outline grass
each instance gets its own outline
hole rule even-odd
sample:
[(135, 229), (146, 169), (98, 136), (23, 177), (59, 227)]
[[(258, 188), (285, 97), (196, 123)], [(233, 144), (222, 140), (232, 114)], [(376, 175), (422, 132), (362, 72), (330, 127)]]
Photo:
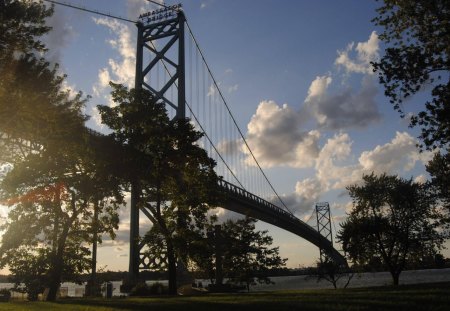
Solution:
[(16, 302), (0, 303), (0, 311), (7, 310), (42, 310), (49, 311), (53, 310), (94, 311), (129, 310), (176, 311), (229, 311), (260, 311), (271, 310), (276, 311), (311, 310), (320, 311), (325, 310), (329, 311), (346, 310), (406, 310), (410, 311), (419, 310), (450, 310), (450, 282), (429, 284), (409, 285), (394, 287), (382, 287), (336, 290), (313, 290), (254, 292), (238, 294), (210, 294), (202, 296), (155, 297), (149, 298), (120, 298), (108, 299), (98, 298), (94, 299), (82, 298), (63, 299), (54, 303), (40, 302)]

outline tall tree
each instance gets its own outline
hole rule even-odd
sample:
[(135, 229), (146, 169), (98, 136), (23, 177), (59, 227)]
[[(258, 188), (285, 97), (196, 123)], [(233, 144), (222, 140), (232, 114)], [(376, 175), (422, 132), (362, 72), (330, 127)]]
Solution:
[(419, 260), (424, 257), (434, 255), (440, 248), (443, 242), (443, 234), (438, 230), (441, 214), (433, 198), (427, 191), (427, 185), (417, 183), (394, 176), (389, 176), (385, 174), (378, 176), (372, 174), (363, 176), (363, 185), (353, 185), (348, 187), (349, 193), (353, 200), (353, 208), (346, 221), (342, 224), (337, 236), (343, 246), (343, 250), (354, 264), (365, 265), (375, 257), (380, 258), (392, 276), (394, 285), (398, 285), (400, 275), (407, 264)]
[(443, 209), (443, 216), (441, 220), (442, 225), (446, 228), (449, 235), (450, 235), (450, 154), (447, 150), (447, 153), (436, 153), (433, 158), (426, 166), (427, 171), (431, 176), (431, 189), (436, 197), (436, 199), (441, 205)]
[(421, 92), (428, 94), (428, 99), (424, 99), (424, 109), (412, 117), (410, 122), (411, 126), (421, 126), (422, 147), (429, 149), (440, 147), (449, 146), (450, 138), (450, 58), (450, 2), (446, 0), (422, 0), (418, 1), (406, 0), (383, 0), (383, 5), (377, 9), (379, 15), (373, 19), (374, 23), (384, 29), (379, 37), (387, 46), (384, 56), (377, 62), (373, 63), (374, 71), (378, 73), (380, 82), (385, 88), (385, 95), (389, 97), (395, 109), (399, 111), (403, 117), (408, 112), (403, 106), (410, 97)]
[(204, 220), (207, 209), (217, 203), (218, 178), (213, 169), (216, 164), (197, 143), (203, 134), (194, 129), (188, 119), (169, 120), (164, 104), (157, 101), (149, 91), (142, 89), (128, 89), (121, 85), (110, 83), (113, 88), (112, 96), (117, 105), (116, 107), (98, 106), (103, 122), (114, 131), (112, 135), (117, 141), (130, 151), (129, 156), (124, 161), (129, 180), (138, 190), (138, 207), (145, 212), (166, 242), (169, 276), (169, 294), (176, 294), (176, 265), (178, 260), (183, 259), (183, 253), (177, 253), (176, 237), (182, 237), (196, 221), (198, 223)]
[(273, 239), (268, 234), (267, 230), (263, 231), (259, 231), (255, 229), (256, 220), (247, 216), (246, 218), (234, 221), (229, 220), (220, 225), (215, 222), (215, 218), (209, 221), (203, 229), (198, 231), (199, 235), (194, 241), (189, 249), (188, 253), (191, 259), (195, 264), (197, 269), (203, 271), (207, 277), (215, 280), (219, 290), (223, 279), (227, 279), (229, 283), (245, 285), (249, 291), (250, 286), (259, 283), (264, 283), (268, 284), (272, 283), (268, 275), (270, 270), (282, 268), (287, 260), (279, 257), (279, 247), (272, 247)]
[[(15, 165), (14, 169), (6, 176), (1, 185), (3, 197), (11, 208), (7, 223), (1, 227), (5, 231), (0, 246), (0, 267), (7, 265), (16, 276), (16, 283), (37, 280), (28, 284), (49, 287), (48, 300), (54, 300), (60, 284), (63, 280), (76, 281), (78, 276), (87, 269), (89, 261), (87, 243), (92, 241), (93, 224), (91, 220), (93, 215), (93, 206), (98, 205), (101, 216), (96, 224), (96, 231), (109, 233), (114, 236), (113, 230), (117, 228), (118, 218), (116, 210), (121, 200), (119, 183), (108, 175), (109, 166), (102, 166), (102, 161), (97, 159), (85, 144), (80, 143), (83, 139), (76, 139), (67, 142), (57, 150), (47, 150), (41, 153), (28, 155), (24, 161)], [(30, 271), (27, 262), (28, 258), (35, 258), (31, 262), (41, 262), (46, 261), (46, 265)], [(39, 275), (28, 275), (34, 271), (38, 271)], [(29, 292), (35, 292), (35, 288), (29, 288)]]

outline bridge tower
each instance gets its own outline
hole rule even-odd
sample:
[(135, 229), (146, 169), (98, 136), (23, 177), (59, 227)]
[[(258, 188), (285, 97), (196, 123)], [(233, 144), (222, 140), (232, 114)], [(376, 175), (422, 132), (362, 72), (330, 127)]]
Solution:
[[(329, 204), (328, 202), (320, 202), (315, 204), (315, 208), (317, 223), (317, 229), (319, 233), (333, 244), (332, 230), (331, 225), (331, 216)], [(320, 262), (324, 262), (325, 258), (327, 255), (323, 247), (319, 245), (320, 255)]]
[[(135, 88), (139, 89), (144, 88), (148, 90), (159, 100), (165, 103), (170, 116), (174, 118), (185, 118), (185, 37), (184, 33), (185, 25), (185, 17), (180, 4), (168, 6), (161, 9), (149, 12), (141, 15), (137, 24), (137, 42)], [(155, 261), (145, 257), (141, 252), (143, 245), (139, 245), (139, 184), (132, 181), (131, 194), (130, 231), (129, 275), (130, 281), (136, 281), (139, 276), (139, 269), (148, 268), (149, 263)], [(169, 80), (159, 79), (162, 70), (162, 76), (169, 76)], [(147, 211), (142, 210), (145, 216)]]

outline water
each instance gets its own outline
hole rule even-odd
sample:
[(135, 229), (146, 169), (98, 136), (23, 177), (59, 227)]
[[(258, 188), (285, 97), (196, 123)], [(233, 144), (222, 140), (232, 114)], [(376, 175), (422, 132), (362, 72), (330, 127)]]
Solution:
[[(284, 290), (309, 289), (314, 289), (333, 288), (332, 284), (325, 280), (317, 281), (317, 278), (308, 276), (286, 276), (284, 277), (274, 277), (270, 279), (276, 284), (274, 285), (258, 285), (251, 287), (251, 291)], [(400, 276), (399, 284), (415, 284), (422, 283), (443, 282), (450, 281), (450, 268), (446, 269), (440, 269), (418, 270), (403, 271)], [(392, 278), (389, 272), (377, 272), (375, 273), (367, 273), (355, 274), (348, 287), (351, 288), (364, 287), (392, 285)], [(340, 282), (340, 287), (342, 287), (342, 282)]]
[[(316, 289), (333, 288), (332, 284), (324, 280), (318, 282), (315, 277), (300, 275), (302, 276), (292, 276), (272, 277), (271, 280), (276, 283), (272, 285), (263, 284), (250, 287), (252, 291), (295, 290), (302, 289)], [(412, 284), (450, 281), (450, 268), (446, 269), (439, 269), (419, 270), (403, 271), (400, 277), (400, 284)], [(375, 273), (369, 273), (355, 274), (348, 287), (356, 288), (357, 287), (383, 286), (392, 284), (392, 279), (389, 272), (379, 272)], [(84, 294), (84, 285), (80, 285), (72, 283), (63, 283), (61, 287), (62, 296), (66, 295), (72, 297), (82, 297)], [(113, 281), (113, 296), (118, 296), (123, 295), (120, 291), (121, 281)], [(5, 288), (10, 288), (14, 285), (10, 283), (0, 283), (0, 289)], [(167, 281), (149, 281), (148, 284), (159, 282), (167, 285)], [(207, 280), (199, 280), (205, 285), (209, 284)], [(23, 294), (15, 293), (14, 296), (21, 298)]]

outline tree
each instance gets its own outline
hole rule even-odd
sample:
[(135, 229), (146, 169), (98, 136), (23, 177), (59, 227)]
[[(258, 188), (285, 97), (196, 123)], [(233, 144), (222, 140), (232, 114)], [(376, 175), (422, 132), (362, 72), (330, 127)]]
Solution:
[[(113, 230), (117, 229), (118, 217), (116, 210), (121, 201), (120, 187), (115, 179), (108, 175), (109, 166), (103, 167), (101, 161), (90, 152), (86, 145), (81, 143), (83, 139), (74, 135), (74, 139), (67, 142), (57, 150), (48, 150), (39, 154), (29, 154), (23, 162), (16, 164), (13, 170), (6, 176), (1, 185), (2, 195), (11, 209), (9, 213), (7, 223), (0, 228), (5, 231), (0, 246), (0, 267), (7, 265), (14, 274), (16, 283), (22, 283), (49, 287), (48, 300), (54, 300), (62, 279), (74, 281), (90, 266), (88, 242), (92, 241), (93, 229), (93, 206), (97, 206), (101, 215), (95, 225), (96, 232), (107, 232), (114, 238)], [(38, 262), (40, 267), (30, 266), (29, 262)], [(36, 288), (26, 288), (30, 292), (35, 292)], [(97, 155), (103, 153), (99, 149)]]
[(447, 153), (436, 153), (431, 161), (426, 165), (426, 169), (431, 177), (430, 189), (436, 200), (441, 205), (442, 211), (441, 226), (446, 230), (447, 238), (450, 234), (450, 154), (447, 149)]
[(374, 71), (378, 73), (380, 82), (385, 88), (385, 95), (389, 98), (395, 109), (399, 111), (404, 118), (407, 112), (403, 105), (410, 97), (421, 92), (428, 93), (428, 99), (424, 99), (424, 109), (411, 117), (410, 126), (421, 126), (422, 147), (429, 149), (448, 146), (450, 141), (450, 68), (450, 24), (450, 2), (446, 0), (422, 0), (418, 1), (404, 0), (384, 0), (382, 6), (377, 9), (379, 16), (373, 19), (375, 24), (384, 28), (379, 38), (387, 44), (384, 56), (377, 62), (373, 63)]
[(78, 126), (78, 132), (82, 132), (84, 128), (84, 122), (87, 118), (81, 111), (88, 98), (83, 98), (82, 92), (72, 96), (64, 87), (65, 75), (60, 74), (57, 63), (52, 66), (43, 58), (46, 48), (39, 38), (51, 29), (45, 25), (45, 19), (53, 14), (53, 9), (45, 6), (42, 1), (26, 1), (3, 0), (0, 4), (2, 8), (0, 12), (0, 145), (2, 149), (0, 161), (12, 163), (20, 161), (30, 152), (40, 152), (50, 144), (57, 144), (59, 139), (64, 141), (71, 138), (73, 127)]
[(163, 235), (166, 248), (169, 274), (169, 294), (176, 294), (176, 275), (177, 261), (184, 259), (184, 252), (179, 252), (181, 248), (185, 249), (186, 245), (181, 247), (180, 242), (193, 225), (204, 222), (206, 210), (218, 203), (218, 177), (214, 171), (215, 161), (208, 157), (207, 153), (197, 143), (203, 134), (195, 130), (193, 126), (188, 119), (170, 120), (163, 103), (156, 100), (150, 92), (144, 89), (128, 89), (121, 85), (110, 83), (113, 88), (112, 95), (113, 99), (118, 105), (114, 107), (98, 106), (104, 124), (113, 130), (112, 137), (130, 151), (123, 164), (127, 168), (129, 185), (132, 184), (137, 193), (139, 208), (145, 211), (147, 216), (157, 228), (157, 233)]
[(45, 45), (38, 39), (49, 31), (52, 28), (46, 25), (45, 20), (53, 14), (53, 7), (46, 7), (42, 1), (22, 0), (0, 0), (0, 64), (4, 64), (6, 60), (10, 60), (13, 55), (18, 53), (23, 54), (46, 51)]
[(432, 176), (431, 182), (434, 187), (437, 194), (440, 200), (442, 200), (443, 204), (446, 205), (450, 213), (450, 153), (448, 152), (444, 154), (442, 153), (436, 153), (433, 158), (426, 166), (426, 170)]
[(257, 283), (255, 282), (268, 284), (272, 283), (268, 275), (269, 270), (283, 267), (287, 259), (282, 259), (279, 255), (279, 247), (270, 248), (274, 240), (268, 234), (268, 230), (260, 231), (256, 231), (255, 226), (256, 220), (248, 217), (244, 219), (238, 220), (236, 222), (228, 221), (222, 225), (222, 230), (225, 240), (225, 244), (223, 258), (224, 276), (228, 277), (231, 282), (245, 284), (248, 290), (250, 285)]
[(318, 280), (325, 280), (331, 283), (336, 290), (340, 282), (338, 281), (346, 279), (346, 280), (342, 287), (346, 289), (354, 275), (354, 273), (349, 267), (338, 264), (332, 260), (328, 255), (324, 259), (317, 262), (317, 276)]
[(229, 283), (243, 285), (249, 290), (250, 286), (259, 283), (271, 284), (272, 282), (268, 276), (270, 270), (284, 267), (287, 259), (282, 259), (279, 255), (279, 247), (271, 247), (273, 240), (268, 234), (268, 230), (262, 231), (255, 230), (255, 226), (256, 220), (249, 217), (237, 221), (229, 220), (218, 226), (214, 218), (206, 225), (200, 237), (195, 240), (194, 247), (190, 247), (189, 255), (196, 265), (197, 269), (203, 270), (208, 277), (215, 280), (219, 291), (222, 284), (221, 282), (223, 278), (227, 279)]
[(342, 244), (344, 252), (353, 263), (362, 266), (366, 264), (375, 257), (380, 258), (392, 276), (394, 285), (398, 285), (400, 275), (407, 264), (436, 253), (443, 243), (443, 234), (438, 230), (441, 215), (432, 196), (428, 192), (427, 185), (417, 183), (394, 176), (383, 175), (377, 176), (373, 174), (363, 176), (362, 185), (354, 185), (347, 187), (349, 193), (353, 200), (353, 209), (346, 220), (342, 225), (337, 237)]

